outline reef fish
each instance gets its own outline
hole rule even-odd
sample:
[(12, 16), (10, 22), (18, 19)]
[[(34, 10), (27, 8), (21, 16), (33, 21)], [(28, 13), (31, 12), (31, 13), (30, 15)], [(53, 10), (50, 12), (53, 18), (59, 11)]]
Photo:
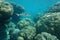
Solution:
[(24, 13), (20, 14), (16, 13), (17, 16), (32, 16), (28, 13)]

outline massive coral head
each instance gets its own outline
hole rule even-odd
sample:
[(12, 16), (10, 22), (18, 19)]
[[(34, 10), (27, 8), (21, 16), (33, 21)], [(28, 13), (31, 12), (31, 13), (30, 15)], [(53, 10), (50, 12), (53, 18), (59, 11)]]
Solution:
[(0, 21), (5, 21), (9, 19), (13, 13), (13, 7), (10, 3), (6, 2), (0, 2)]

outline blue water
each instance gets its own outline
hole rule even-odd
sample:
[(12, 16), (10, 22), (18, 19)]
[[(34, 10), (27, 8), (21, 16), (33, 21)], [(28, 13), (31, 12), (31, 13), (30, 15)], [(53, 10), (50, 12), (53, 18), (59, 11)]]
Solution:
[(43, 13), (44, 12), (53, 5), (57, 2), (60, 1), (60, 0), (6, 0), (10, 2), (15, 2), (17, 4), (22, 5), (25, 9), (26, 12), (31, 14), (33, 17), (38, 13)]

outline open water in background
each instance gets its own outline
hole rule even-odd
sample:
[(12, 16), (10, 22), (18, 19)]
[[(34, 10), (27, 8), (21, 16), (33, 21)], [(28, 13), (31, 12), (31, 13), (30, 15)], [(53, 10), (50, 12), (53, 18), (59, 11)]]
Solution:
[[(60, 0), (7, 0), (7, 1), (16, 3), (17, 4), (22, 5), (25, 9), (26, 12), (31, 14), (31, 17), (32, 19), (37, 13), (43, 13), (44, 12), (57, 2), (60, 1)], [(33, 17), (32, 17), (32, 16), (33, 16)]]

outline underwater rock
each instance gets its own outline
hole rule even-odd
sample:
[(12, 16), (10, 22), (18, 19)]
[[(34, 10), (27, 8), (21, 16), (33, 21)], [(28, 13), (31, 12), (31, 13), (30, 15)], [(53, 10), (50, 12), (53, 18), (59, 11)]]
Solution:
[(21, 30), (20, 32), (20, 36), (21, 36), (27, 39), (28, 40), (34, 39), (32, 38), (36, 35), (36, 31), (35, 27), (31, 26), (27, 26), (27, 27)]
[(10, 20), (10, 18), (13, 14), (13, 8), (11, 4), (7, 2), (0, 2), (0, 23), (2, 23), (8, 20), (9, 18)]
[(32, 20), (29, 18), (22, 18), (17, 24), (19, 29), (25, 28), (25, 26), (30, 26), (28, 25), (33, 26), (34, 26), (34, 24), (33, 20)]
[(50, 13), (60, 12), (60, 2), (55, 3), (52, 7), (49, 8), (47, 12)]
[(41, 34), (37, 34), (37, 37), (36, 35), (35, 40), (59, 40), (57, 37), (46, 32), (41, 32)]

